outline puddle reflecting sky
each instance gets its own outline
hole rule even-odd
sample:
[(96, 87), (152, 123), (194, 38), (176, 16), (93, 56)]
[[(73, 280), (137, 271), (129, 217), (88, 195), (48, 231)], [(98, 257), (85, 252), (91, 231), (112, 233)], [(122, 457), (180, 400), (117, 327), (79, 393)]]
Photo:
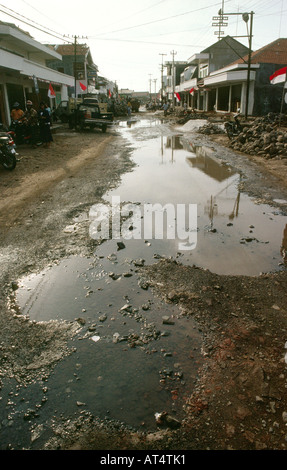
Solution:
[[(180, 260), (184, 263), (198, 265), (220, 274), (233, 274), (254, 275), (279, 269), (282, 259), (281, 247), (287, 243), (285, 230), (287, 218), (281, 215), (278, 210), (266, 205), (258, 204), (245, 194), (240, 192), (241, 175), (228, 166), (220, 163), (210, 148), (194, 147), (191, 140), (181, 135), (169, 135), (166, 128), (157, 120), (152, 121), (134, 121), (129, 124), (123, 122), (120, 128), (122, 133), (134, 146), (133, 158), (137, 166), (134, 171), (123, 176), (121, 185), (106, 195), (106, 200), (111, 203), (112, 197), (120, 196), (122, 203), (129, 201), (142, 204), (197, 204), (197, 244), (196, 249), (183, 252)], [(169, 256), (175, 256), (178, 251), (178, 240), (168, 240), (152, 240), (154, 250)], [(141, 243), (132, 239), (129, 243), (129, 248), (134, 255), (141, 250)]]
[[(210, 149), (193, 146), (192, 142), (182, 136), (174, 136), (159, 120), (121, 123), (118, 129), (134, 148), (132, 157), (137, 165), (133, 171), (123, 175), (120, 186), (104, 195), (108, 205), (116, 195), (120, 197), (122, 203), (129, 202), (143, 204), (197, 204), (197, 244), (194, 250), (178, 252), (178, 240), (124, 240), (125, 248), (117, 251), (117, 240), (111, 239), (102, 244), (91, 258), (74, 257), (61, 261), (58, 265), (24, 279), (17, 293), (17, 301), (23, 313), (38, 321), (84, 318), (83, 336), (77, 346), (77, 358), (73, 355), (59, 364), (50, 380), (51, 394), (59, 394), (59, 409), (66, 414), (74, 410), (76, 401), (83, 402), (95, 415), (111, 417), (139, 427), (143, 421), (149, 429), (155, 426), (154, 413), (165, 410), (175, 412), (181, 418), (183, 399), (192, 392), (198, 366), (201, 362), (201, 336), (193, 320), (182, 317), (177, 306), (166, 304), (138, 285), (137, 271), (133, 261), (142, 257), (146, 264), (158, 262), (154, 255), (171, 256), (186, 264), (195, 264), (220, 274), (240, 274), (253, 275), (277, 269), (282, 259), (280, 251), (284, 237), (286, 246), (286, 219), (270, 206), (257, 204), (239, 190), (241, 175), (216, 160)], [(133, 334), (140, 336), (157, 330), (164, 334), (145, 342), (139, 347), (131, 348), (126, 341), (114, 343), (114, 335), (127, 336)], [(175, 325), (163, 325), (162, 316), (174, 316)], [(134, 310), (132, 315), (126, 315), (121, 309), (127, 302)], [(92, 341), (91, 336), (99, 336), (99, 342)], [(177, 371), (183, 372), (183, 379), (175, 375)], [(105, 321), (99, 320), (102, 315), (107, 316)]]

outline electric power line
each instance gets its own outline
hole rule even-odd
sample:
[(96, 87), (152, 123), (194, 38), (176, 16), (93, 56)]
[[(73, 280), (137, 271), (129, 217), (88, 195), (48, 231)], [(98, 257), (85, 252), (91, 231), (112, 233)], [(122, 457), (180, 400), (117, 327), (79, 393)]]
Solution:
[[(1, 12), (13, 18), (46, 34), (61, 40), (68, 43), (73, 44), (73, 42), (67, 39), (67, 37), (38, 23), (34, 21), (29, 19), (15, 11), (1, 4), (0, 3), (0, 7), (5, 8), (8, 12), (0, 9)], [(162, 43), (143, 41), (130, 40), (118, 39), (105, 38), (93, 37), (92, 36), (87, 39), (105, 40), (112, 41), (117, 41), (135, 43), (142, 43), (158, 45), (170, 45), (182, 47), (199, 47), (196, 45), (184, 44), (166, 43)], [(204, 7), (198, 9), (164, 18), (165, 19), (155, 20), (147, 24), (151, 24), (157, 22), (162, 21), (192, 13), (206, 9), (212, 7), (210, 6)], [(216, 3), (214, 6), (219, 5)], [(130, 28), (138, 27), (134, 26)], [(130, 29), (129, 27), (125, 29)], [(232, 1), (228, 0), (226, 1)]]
[(48, 19), (54, 23), (55, 23), (55, 19), (53, 17), (53, 19), (48, 16), (36, 8), (25, 0), (21, 0), (21, 1), (32, 9), (34, 10), (42, 16)]
[[(155, 20), (141, 24), (128, 27), (112, 31), (107, 32), (101, 34), (112, 34), (116, 32), (119, 32), (128, 30), (140, 27), (145, 26), (156, 23), (161, 22), (183, 16), (200, 11), (208, 9), (221, 5), (221, 3), (218, 3), (211, 5), (186, 12), (178, 14), (163, 18)], [(228, 3), (232, 0), (227, 0)]]
[[(63, 35), (47, 28), (45, 30), (41, 28), (45, 28), (45, 27), (37, 23), (32, 20), (30, 20), (33, 24), (29, 23), (27, 18), (22, 15), (17, 13), (1, 4), (0, 3), (0, 7), (5, 8), (10, 11), (14, 13), (15, 14), (10, 13), (8, 13), (0, 8), (0, 12), (4, 13), (4, 14), (13, 18), (23, 23), (40, 31), (46, 34), (54, 37), (58, 39), (62, 40), (66, 42), (72, 42), (65, 39), (63, 39)], [(18, 15), (21, 18), (19, 18), (14, 14)], [(37, 25), (39, 26), (34, 26)], [(54, 33), (56, 34), (51, 34)]]
[(145, 41), (133, 40), (114, 38), (102, 38), (92, 37), (88, 37), (89, 40), (106, 41), (119, 42), (134, 43), (147, 44), (156, 45), (160, 45), (184, 47), (200, 47), (199, 45), (191, 44), (181, 44), (169, 43), (165, 43), (150, 41)]
[[(13, 18), (46, 34), (61, 40), (68, 43), (73, 44), (73, 42), (63, 35), (47, 28), (45, 29), (42, 28), (46, 28), (42, 25), (31, 20), (30, 24), (27, 18), (20, 14), (15, 11), (8, 8), (1, 4), (0, 3), (0, 7), (4, 8), (13, 13), (8, 13), (0, 8), (1, 12)], [(113, 38), (115, 39), (109, 38), (105, 38), (93, 37), (91, 36), (86, 39), (95, 40), (114, 41), (118, 42), (137, 43), (149, 44), (158, 45), (177, 46), (182, 47), (199, 47), (198, 45), (182, 44), (169, 43), (165, 43), (146, 41), (129, 40), (121, 39)]]
[(259, 15), (259, 17), (271, 16), (276, 15), (280, 13), (281, 14), (287, 12), (287, 8), (286, 10), (282, 10), (279, 12), (280, 11), (272, 13), (272, 15), (271, 15), (268, 13)]
[[(161, 1), (155, 4), (136, 12), (129, 16), (125, 16), (123, 19), (123, 20), (127, 20), (132, 18), (137, 15), (142, 13), (152, 8), (154, 8), (160, 4), (168, 0), (161, 0)], [(122, 21), (122, 19), (118, 19), (118, 20), (110, 25), (111, 27), (113, 24), (117, 24)], [(101, 34), (100, 32), (99, 34)]]
[[(68, 43), (73, 44), (73, 42), (64, 35), (46, 27), (18, 13), (14, 10), (8, 8), (1, 4), (0, 3), (0, 7), (4, 8), (8, 11), (5, 11), (0, 8), (0, 11), (6, 15), (11, 17), (25, 24), (46, 34)], [(168, 43), (149, 41), (144, 41), (128, 39), (108, 38), (104, 38), (97, 36), (88, 36), (87, 39), (94, 40), (98, 40), (122, 42), (131, 43), (159, 45), (160, 46), (164, 45), (168, 46), (189, 47), (202, 47), (197, 44), (182, 44)], [(204, 10), (220, 4), (218, 3), (204, 7), (202, 7), (188, 12), (182, 13), (157, 20), (155, 20), (143, 24), (117, 30), (118, 31), (123, 31), (142, 26), (152, 24), (174, 18)], [(281, 15), (287, 11), (282, 9), (280, 12), (272, 12), (272, 16), (280, 13)], [(261, 13), (257, 17), (267, 16)], [(265, 7), (267, 1), (260, 5)], [(117, 31), (113, 31), (112, 32), (103, 34), (112, 34)], [(157, 4), (161, 3), (165, 0), (163, 0)], [(261, 9), (262, 13), (265, 10)], [(256, 5), (259, 2), (255, 2)], [(152, 37), (151, 35), (146, 37)], [(228, 2), (232, 0), (227, 0)]]

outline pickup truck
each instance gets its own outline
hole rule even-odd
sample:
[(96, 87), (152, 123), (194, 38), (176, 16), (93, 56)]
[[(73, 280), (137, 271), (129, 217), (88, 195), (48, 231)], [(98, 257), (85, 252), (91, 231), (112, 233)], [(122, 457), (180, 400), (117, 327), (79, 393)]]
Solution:
[[(66, 123), (69, 121), (69, 117), (74, 110), (75, 108), (75, 100), (71, 98), (69, 100), (61, 101), (57, 108), (52, 112), (52, 114), (53, 120), (57, 121), (59, 120), (64, 123)], [(78, 104), (83, 101), (77, 99), (77, 104)]]
[(101, 106), (101, 103), (87, 99), (77, 106), (77, 108), (73, 111), (69, 117), (69, 127), (70, 129), (74, 128), (81, 131), (88, 127), (89, 129), (100, 128), (104, 132), (106, 132), (107, 128), (113, 124), (114, 117), (113, 113), (104, 111)]

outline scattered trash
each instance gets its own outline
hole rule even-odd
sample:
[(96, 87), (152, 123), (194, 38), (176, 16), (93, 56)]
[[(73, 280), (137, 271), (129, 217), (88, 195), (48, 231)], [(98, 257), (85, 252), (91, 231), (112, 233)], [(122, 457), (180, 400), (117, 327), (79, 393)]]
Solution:
[(163, 324), (172, 325), (176, 324), (175, 323), (169, 316), (163, 316), (162, 318)]
[(70, 225), (65, 227), (64, 232), (65, 233), (73, 233), (77, 228), (77, 224), (73, 224), (75, 225)]
[(100, 340), (100, 336), (94, 336), (90, 338), (95, 342), (98, 342)]
[(119, 310), (120, 312), (124, 311), (131, 312), (132, 310), (132, 306), (128, 304), (126, 304)]
[(109, 273), (109, 277), (114, 280), (118, 280), (121, 276), (120, 274), (115, 274), (114, 272), (110, 272), (112, 273)]
[(141, 279), (138, 283), (139, 287), (140, 287), (144, 290), (147, 290), (149, 287), (149, 282), (142, 280)]
[(117, 343), (119, 341), (120, 335), (119, 333), (114, 333), (113, 336), (113, 343)]
[(104, 322), (107, 318), (107, 315), (104, 314), (100, 316), (99, 319), (100, 322)]
[(133, 262), (136, 267), (143, 267), (145, 262), (145, 260), (141, 259), (137, 259), (139, 260), (134, 260)]
[(159, 413), (155, 413), (155, 419), (157, 424), (162, 426), (166, 426), (173, 429), (179, 428), (181, 425), (180, 421), (179, 421), (175, 418), (171, 416), (166, 412), (163, 412)]
[(117, 257), (116, 254), (113, 253), (107, 256), (107, 257), (109, 260), (114, 262), (117, 261)]
[(118, 250), (120, 250), (125, 248), (125, 244), (122, 242), (117, 242)]

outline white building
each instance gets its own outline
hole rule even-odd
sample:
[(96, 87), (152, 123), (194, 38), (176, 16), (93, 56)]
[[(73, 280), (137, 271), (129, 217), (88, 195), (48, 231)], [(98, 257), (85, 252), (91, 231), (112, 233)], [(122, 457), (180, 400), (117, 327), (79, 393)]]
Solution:
[[(24, 110), (27, 99), (31, 100), (37, 109), (40, 101), (44, 101), (55, 107), (57, 103), (68, 98), (68, 87), (74, 87), (74, 78), (70, 76), (54, 70), (46, 66), (46, 61), (53, 59), (61, 59), (61, 55), (52, 49), (36, 41), (27, 33), (18, 28), (14, 24), (0, 22), (0, 119), (3, 124), (10, 125), (10, 111), (15, 101), (18, 101)], [(56, 94), (56, 98), (51, 100), (48, 97), (48, 91), (50, 83)]]

